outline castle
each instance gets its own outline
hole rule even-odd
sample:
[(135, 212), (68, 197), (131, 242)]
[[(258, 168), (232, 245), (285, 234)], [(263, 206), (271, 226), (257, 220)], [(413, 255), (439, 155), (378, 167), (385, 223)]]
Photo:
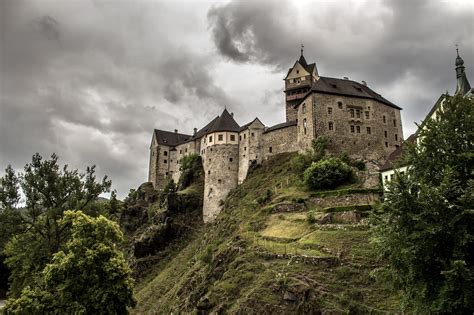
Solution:
[(149, 180), (157, 190), (162, 188), (168, 177), (177, 182), (180, 175), (179, 160), (188, 154), (199, 154), (202, 158), (205, 175), (203, 218), (206, 223), (212, 221), (219, 212), (221, 201), (224, 200), (229, 191), (245, 180), (249, 167), (253, 163), (259, 163), (273, 155), (285, 152), (303, 152), (310, 148), (312, 140), (320, 136), (326, 136), (329, 141), (328, 149), (333, 152), (346, 152), (352, 156), (383, 163), (387, 156), (403, 142), (403, 133), (399, 107), (372, 90), (364, 81), (360, 83), (344, 78), (343, 79), (320, 76), (315, 63), (308, 64), (301, 49), (301, 56), (288, 71), (285, 79), (285, 99), (286, 121), (268, 128), (257, 118), (242, 126), (235, 121), (232, 113), (225, 110), (200, 130), (194, 129), (193, 135), (154, 129), (150, 149)]

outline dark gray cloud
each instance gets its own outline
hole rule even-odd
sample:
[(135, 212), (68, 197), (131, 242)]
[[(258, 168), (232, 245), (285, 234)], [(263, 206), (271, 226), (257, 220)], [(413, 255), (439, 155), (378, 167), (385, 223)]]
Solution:
[(233, 111), (238, 122), (243, 124), (258, 116), (266, 124), (275, 124), (284, 120), (283, 76), (299, 55), (299, 45), (304, 42), (307, 61), (317, 61), (321, 75), (341, 77), (348, 76), (356, 80), (365, 80), (377, 91), (405, 108), (403, 115), (405, 128), (415, 120), (420, 121), (442, 91), (454, 89), (454, 43), (459, 43), (469, 74), (474, 72), (473, 9), (472, 4), (430, 1), (351, 1), (347, 2), (309, 1), (170, 1), (64, 1), (2, 0), (0, 4), (0, 169), (10, 163), (19, 170), (36, 151), (48, 157), (53, 151), (69, 166), (83, 169), (87, 165), (96, 164), (99, 173), (109, 175), (121, 197), (147, 178), (148, 150), (152, 128), (159, 128), (191, 133), (193, 128), (202, 126), (222, 111), (224, 105)]

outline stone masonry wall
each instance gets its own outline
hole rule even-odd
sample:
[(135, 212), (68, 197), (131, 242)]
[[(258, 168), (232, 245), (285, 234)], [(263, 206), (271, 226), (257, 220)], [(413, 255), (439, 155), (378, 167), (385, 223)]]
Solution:
[(203, 205), (203, 219), (205, 223), (213, 220), (221, 210), (221, 203), (226, 197), (230, 190), (231, 190), (237, 186), (239, 164), (238, 160), (239, 150), (239, 146), (234, 144), (224, 144), (222, 145), (215, 145), (207, 148), (202, 156), (205, 175), (204, 202)]
[(297, 134), (297, 126), (291, 126), (279, 129), (268, 132), (262, 134), (262, 150), (263, 158), (266, 159), (271, 156), (281, 153), (298, 151)]
[(238, 183), (240, 184), (245, 180), (250, 164), (255, 161), (255, 163), (261, 163), (263, 158), (262, 153), (262, 134), (265, 128), (253, 128), (251, 127), (239, 133), (239, 166)]

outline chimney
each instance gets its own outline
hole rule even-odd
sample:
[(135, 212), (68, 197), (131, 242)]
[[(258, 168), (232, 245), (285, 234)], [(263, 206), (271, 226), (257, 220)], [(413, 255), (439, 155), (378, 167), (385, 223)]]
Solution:
[(178, 129), (174, 129), (174, 132), (177, 133), (178, 133)]
[(364, 86), (367, 86), (367, 82), (363, 80), (361, 81)]
[(192, 129), (194, 130), (194, 133), (192, 134), (196, 135), (197, 133), (197, 128)]
[(349, 78), (345, 76), (346, 77), (342, 77), (346, 80), (350, 79)]

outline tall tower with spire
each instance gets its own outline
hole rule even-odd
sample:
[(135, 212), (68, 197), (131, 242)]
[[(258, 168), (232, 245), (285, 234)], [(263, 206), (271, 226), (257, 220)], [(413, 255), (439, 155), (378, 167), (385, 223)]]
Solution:
[(304, 45), (301, 45), (301, 54), (299, 58), (289, 70), (285, 78), (285, 91), (284, 89), (286, 105), (286, 121), (296, 121), (297, 111), (294, 106), (300, 102), (310, 91), (313, 83), (319, 78), (317, 68), (315, 63), (309, 64), (306, 61), (303, 53)]
[(456, 69), (457, 85), (455, 95), (460, 94), (464, 96), (465, 95), (471, 91), (471, 87), (466, 75), (465, 70), (464, 62), (462, 58), (460, 57), (458, 48), (456, 48), (457, 54), (457, 55), (455, 63)]

